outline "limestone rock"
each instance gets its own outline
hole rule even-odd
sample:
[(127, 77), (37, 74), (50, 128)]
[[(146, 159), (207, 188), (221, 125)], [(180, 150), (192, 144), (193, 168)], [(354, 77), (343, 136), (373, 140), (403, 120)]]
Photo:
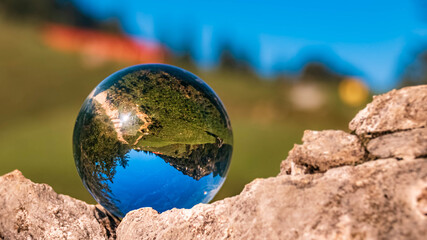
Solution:
[(417, 206), (420, 213), (426, 216), (427, 216), (427, 185), (421, 192), (418, 196), (417, 199)]
[(240, 195), (210, 204), (200, 204), (190, 209), (174, 209), (160, 214), (149, 208), (141, 209), (128, 213), (117, 229), (118, 239), (424, 239), (427, 234), (427, 167), (425, 130), (427, 119), (427, 86), (419, 86), (406, 88), (375, 97), (373, 102), (360, 112), (350, 124), (350, 128), (358, 135), (354, 135), (340, 131), (305, 131), (302, 144), (294, 146), (286, 160), (282, 162), (279, 176), (266, 179), (258, 179), (248, 184)]
[(356, 166), (348, 166), (330, 169), (325, 174), (289, 175), (281, 175), (275, 178), (259, 179), (247, 185), (240, 195), (210, 204), (200, 204), (190, 209), (175, 209), (159, 214), (154, 210), (146, 208), (131, 212), (124, 218), (117, 231), (118, 239), (424, 239), (427, 234), (427, 217), (424, 212), (424, 188), (427, 184), (427, 158), (401, 161), (390, 159), (372, 161)]
[[(282, 173), (288, 171), (295, 175), (298, 174), (312, 172), (324, 172), (331, 168), (346, 165), (353, 165), (357, 163), (361, 163), (364, 159), (365, 151), (360, 141), (356, 136), (337, 130), (314, 131), (306, 130), (303, 136), (303, 145), (295, 145), (293, 149), (289, 152), (289, 155), (282, 165), (281, 170)], [(290, 169), (286, 166), (286, 164), (290, 165)]]
[(404, 158), (413, 158), (423, 156), (427, 156), (427, 128), (419, 128), (406, 131), (393, 133), (384, 135), (373, 139), (369, 141), (367, 145), (367, 149), (371, 155), (380, 158), (387, 158), (391, 157)]
[(200, 204), (190, 209), (173, 209), (160, 214), (149, 207), (129, 212), (117, 228), (118, 221), (99, 207), (92, 206), (66, 196), (56, 194), (48, 185), (32, 183), (16, 171), (0, 178), (0, 239), (103, 239), (107, 238), (130, 239), (320, 239), (424, 239), (427, 234), (427, 125), (427, 85), (393, 91), (377, 97), (351, 121), (350, 128), (356, 135), (340, 131), (304, 131), (303, 144), (294, 146), (287, 159), (282, 162), (280, 176), (263, 179), (256, 179), (245, 187), (241, 194), (210, 204)]
[(427, 126), (427, 85), (422, 85), (420, 86), (407, 87), (399, 90), (393, 90), (385, 94), (374, 97), (373, 101), (366, 106), (363, 110), (359, 112), (349, 125), (350, 130), (354, 131), (358, 135), (368, 136), (386, 132), (394, 132), (402, 130), (425, 127)]
[(36, 184), (27, 179), (17, 170), (0, 177), (0, 239), (115, 239), (115, 229), (119, 222), (100, 206), (89, 205), (79, 200), (74, 199), (68, 196), (55, 193), (51, 187), (45, 184)]

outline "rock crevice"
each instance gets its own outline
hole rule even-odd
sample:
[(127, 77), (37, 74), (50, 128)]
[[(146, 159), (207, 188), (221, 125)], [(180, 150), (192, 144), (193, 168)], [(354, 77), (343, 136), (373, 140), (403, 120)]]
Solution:
[(302, 145), (297, 145), (290, 151), (287, 159), (281, 163), (281, 174), (289, 174), (293, 175), (324, 172), (331, 168), (347, 165), (357, 165), (369, 161), (387, 158), (395, 158), (399, 160), (415, 158), (426, 158), (427, 152), (427, 85), (410, 87), (392, 91), (383, 95), (375, 96), (373, 101), (357, 114), (349, 124), (350, 133), (335, 130), (313, 131), (305, 130)]

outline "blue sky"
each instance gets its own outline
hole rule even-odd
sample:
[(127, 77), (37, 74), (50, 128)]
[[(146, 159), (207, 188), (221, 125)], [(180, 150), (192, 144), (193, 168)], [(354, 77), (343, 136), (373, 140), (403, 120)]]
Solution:
[(213, 173), (196, 180), (189, 176), (185, 175), (160, 157), (150, 152), (132, 150), (127, 153), (128, 161), (128, 165), (124, 168), (120, 166), (116, 167), (116, 172), (112, 181), (107, 181), (118, 208), (125, 214), (130, 211), (136, 209), (149, 206), (160, 212), (168, 210), (174, 207), (181, 208), (190, 208), (199, 203), (207, 203), (213, 198), (224, 182), (225, 178), (219, 175), (213, 176)]
[(423, 48), (427, 48), (427, 7), (423, 8), (423, 0), (363, 0), (353, 1), (323, 0), (302, 0), (298, 1), (284, 0), (226, 0), (208, 1), (204, 0), (160, 1), (122, 0), (73, 0), (82, 11), (100, 20), (115, 18), (120, 20), (123, 30), (136, 38), (163, 43), (176, 54), (182, 54), (188, 50), (198, 65), (203, 68), (213, 68), (218, 64), (222, 49), (226, 46), (236, 58), (246, 60), (261, 76), (272, 77), (281, 73), (298, 73), (309, 61), (320, 61), (338, 73), (360, 77), (375, 91), (379, 92), (388, 90), (396, 86), (404, 69), (411, 61), (415, 53)]

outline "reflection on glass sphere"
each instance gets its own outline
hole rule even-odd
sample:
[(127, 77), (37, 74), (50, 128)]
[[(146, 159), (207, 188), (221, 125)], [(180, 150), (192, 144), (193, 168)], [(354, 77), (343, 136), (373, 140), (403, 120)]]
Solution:
[(158, 64), (149, 64), (130, 67), (117, 72), (108, 77), (95, 88), (84, 102), (76, 121), (73, 138), (73, 149), (76, 166), (83, 183), (98, 203), (118, 217), (123, 217), (129, 211), (143, 207), (151, 207), (160, 212), (175, 208), (190, 208), (196, 204), (209, 202), (221, 187), (225, 179), (230, 162), (232, 150), (232, 132), (228, 116), (219, 98), (201, 79), (189, 72), (173, 66)]

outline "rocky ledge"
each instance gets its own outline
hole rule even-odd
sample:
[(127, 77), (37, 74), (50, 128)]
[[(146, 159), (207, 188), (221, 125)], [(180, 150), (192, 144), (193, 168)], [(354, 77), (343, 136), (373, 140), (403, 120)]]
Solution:
[(281, 165), (281, 171), (278, 176), (265, 179), (257, 179), (248, 184), (239, 195), (209, 204), (200, 204), (190, 209), (173, 209), (160, 214), (150, 208), (144, 208), (128, 213), (121, 223), (99, 206), (89, 205), (73, 198), (55, 193), (52, 188), (44, 184), (36, 184), (23, 177), (18, 170), (0, 177), (0, 239), (202, 239), (424, 239), (427, 234), (427, 85), (395, 90), (377, 97), (349, 123), (350, 133), (333, 130), (304, 132), (303, 144), (295, 145)]

